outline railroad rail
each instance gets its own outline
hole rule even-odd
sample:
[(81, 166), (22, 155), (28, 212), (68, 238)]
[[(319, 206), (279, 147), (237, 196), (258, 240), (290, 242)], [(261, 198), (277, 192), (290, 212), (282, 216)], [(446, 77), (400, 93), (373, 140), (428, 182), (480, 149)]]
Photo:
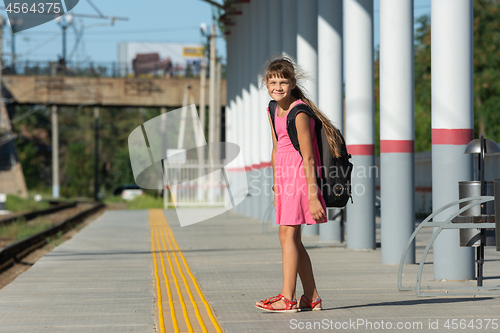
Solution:
[(21, 214), (14, 214), (8, 217), (0, 219), (0, 225), (8, 224), (16, 220), (16, 219), (23, 218), (27, 221), (36, 218), (36, 217), (54, 213), (65, 209), (75, 207), (78, 202), (69, 202), (71, 203), (60, 204), (56, 206), (40, 210), (33, 211)]
[(47, 238), (57, 234), (58, 232), (70, 229), (71, 224), (80, 222), (89, 215), (105, 207), (104, 203), (97, 203), (92, 207), (87, 209), (59, 223), (44, 231), (38, 233), (29, 237), (11, 244), (5, 247), (0, 250), (0, 272), (8, 268), (31, 252), (41, 247), (47, 243)]

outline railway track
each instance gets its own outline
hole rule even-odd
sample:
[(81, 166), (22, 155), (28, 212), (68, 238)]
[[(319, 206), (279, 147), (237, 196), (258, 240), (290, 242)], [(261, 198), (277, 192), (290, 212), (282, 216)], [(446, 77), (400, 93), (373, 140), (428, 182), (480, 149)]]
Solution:
[(37, 217), (54, 213), (63, 210), (77, 206), (77, 202), (70, 202), (68, 203), (64, 203), (55, 205), (54, 207), (50, 207), (46, 209), (38, 210), (24, 213), (20, 214), (14, 214), (10, 216), (0, 219), (0, 225), (8, 224), (18, 219), (22, 219), (23, 218), (27, 221), (31, 220)]
[[(88, 216), (96, 212), (105, 207), (105, 205), (101, 203), (96, 203), (89, 207), (57, 223), (48, 229), (16, 242), (8, 245), (0, 249), (0, 272), (1, 272), (10, 267), (27, 255), (33, 251), (45, 245), (49, 237), (56, 235), (60, 232), (64, 232), (70, 229), (76, 224), (80, 223), (82, 221)], [(77, 202), (69, 204), (51, 208), (45, 210), (18, 215), (14, 217), (9, 217), (10, 221), (6, 222), (5, 219), (0, 220), (0, 224), (4, 223), (8, 223), (23, 216), (26, 220), (35, 218), (36, 217), (49, 214), (69, 208), (75, 207)], [(54, 208), (58, 208), (57, 210), (53, 210), (48, 213), (46, 212)]]

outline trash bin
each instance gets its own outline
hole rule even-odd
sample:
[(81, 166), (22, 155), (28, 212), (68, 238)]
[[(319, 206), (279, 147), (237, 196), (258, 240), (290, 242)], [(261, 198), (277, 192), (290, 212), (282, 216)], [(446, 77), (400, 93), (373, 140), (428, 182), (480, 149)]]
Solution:
[[(460, 246), (465, 247), (478, 247), (480, 244), (480, 229), (472, 228), (474, 229), (460, 229)], [(480, 181), (463, 181), (459, 183), (459, 199), (471, 197), (481, 196), (481, 185)], [(495, 230), (491, 229), (485, 229), (485, 237), (486, 241), (485, 246), (495, 246)], [(460, 216), (481, 216), (481, 205), (477, 205), (461, 213)], [(495, 215), (495, 203), (492, 201), (481, 204), (485, 206), (485, 215)], [(494, 196), (494, 190), (493, 181), (486, 181), (486, 196)], [(460, 203), (458, 207), (462, 208), (471, 203), (471, 201)]]

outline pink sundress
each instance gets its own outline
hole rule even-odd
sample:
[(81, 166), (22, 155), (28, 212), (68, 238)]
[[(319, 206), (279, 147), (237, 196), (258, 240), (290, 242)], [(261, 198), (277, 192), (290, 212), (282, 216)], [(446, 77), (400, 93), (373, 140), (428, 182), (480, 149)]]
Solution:
[[(303, 160), (299, 152), (293, 146), (286, 129), (286, 122), (287, 116), (282, 117), (278, 117), (277, 110), (272, 110), (275, 114), (275, 129), (278, 140), (277, 152), (275, 158), (276, 186), (274, 190), (276, 194), (276, 224), (283, 225), (317, 224), (311, 215), (309, 208), (309, 202), (307, 192), (307, 183), (304, 175)], [(314, 129), (315, 125), (315, 120), (310, 116), (310, 128), (315, 164), (318, 174), (321, 172), (318, 162), (320, 158), (318, 146)], [(320, 191), (318, 191), (318, 198), (326, 214), (326, 206), (324, 200)], [(326, 217), (319, 223), (323, 223), (327, 221)], [(296, 102), (305, 104), (301, 99)], [(270, 112), (269, 107), (266, 111)]]

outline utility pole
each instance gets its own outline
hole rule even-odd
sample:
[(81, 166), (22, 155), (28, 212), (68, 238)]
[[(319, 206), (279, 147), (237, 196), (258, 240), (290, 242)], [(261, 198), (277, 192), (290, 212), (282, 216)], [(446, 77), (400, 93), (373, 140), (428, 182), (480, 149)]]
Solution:
[[(222, 85), (221, 87), (222, 79), (222, 65), (219, 61), (217, 64), (216, 87), (215, 96), (215, 106), (216, 104), (215, 113), (215, 141), (220, 142), (221, 140), (221, 99)], [(218, 156), (219, 159), (221, 159), (221, 156)]]
[(212, 24), (211, 28), (210, 41), (210, 74), (209, 81), (210, 79), (209, 94), (209, 142), (215, 142), (215, 110), (216, 106), (215, 103), (216, 77), (215, 73), (216, 69), (216, 56), (215, 33), (215, 25)]
[[(215, 26), (213, 23), (211, 26), (210, 43), (210, 72), (209, 103), (209, 144), (215, 141), (215, 89), (215, 81), (216, 59), (215, 31)], [(208, 196), (210, 204), (215, 200), (214, 183), (214, 178), (212, 172), (209, 177), (210, 186)], [(217, 152), (211, 152), (211, 158), (212, 162), (218, 160), (218, 156)]]
[[(202, 131), (203, 141), (206, 141), (205, 129), (206, 119), (205, 113), (206, 85), (206, 63), (203, 57), (202, 64), (200, 81), (200, 102), (199, 109), (200, 119)], [(198, 166), (198, 175), (199, 173), (198, 184), (199, 188), (198, 193), (198, 200), (203, 202), (205, 195), (205, 182), (201, 177), (203, 173), (203, 169), (205, 164), (205, 149), (201, 149), (199, 157)]]
[(58, 125), (58, 121), (57, 106), (52, 104), (51, 111), (52, 135), (52, 179), (53, 183), (52, 190), (52, 194), (53, 198), (59, 198), (60, 194), (59, 173), (59, 148)]
[[(58, 126), (58, 122), (57, 105), (52, 105), (51, 110), (51, 117), (52, 135), (51, 139), (52, 143), (52, 189), (52, 194), (53, 198), (59, 198), (60, 194), (59, 173), (59, 145)], [(55, 64), (51, 64), (51, 76), (56, 76)]]
[[(2, 55), (3, 31), (3, 24), (4, 26), (3, 16), (0, 16), (0, 103), (2, 104), (0, 107), (3, 109), (3, 104), (2, 81), (2, 66), (3, 68)], [(7, 130), (6, 119), (4, 119), (4, 115), (3, 110), (1, 110), (0, 111), (0, 135), (5, 131)]]
[(200, 120), (203, 131), (205, 131), (206, 118), (205, 113), (206, 103), (205, 105), (206, 93), (206, 64), (205, 59), (202, 59), (201, 75), (200, 80), (200, 107), (199, 105), (200, 113)]
[(99, 200), (98, 196), (99, 188), (99, 159), (98, 152), (99, 130), (99, 107), (95, 105), (94, 109), (95, 129), (95, 151), (94, 180), (94, 200), (97, 201)]
[[(16, 56), (15, 39), (15, 35), (14, 30), (12, 30), (11, 39), (11, 68), (13, 73), (15, 74), (16, 72)], [(14, 29), (13, 26), (12, 29)]]

